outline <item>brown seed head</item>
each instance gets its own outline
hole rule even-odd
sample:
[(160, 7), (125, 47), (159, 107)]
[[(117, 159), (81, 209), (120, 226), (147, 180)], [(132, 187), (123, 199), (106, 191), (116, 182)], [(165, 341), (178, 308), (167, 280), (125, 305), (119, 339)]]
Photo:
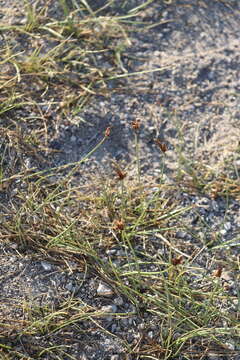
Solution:
[(168, 150), (166, 144), (161, 142), (160, 141), (159, 139), (155, 139), (156, 146), (157, 145), (160, 149), (160, 150), (164, 153)]
[(111, 127), (107, 127), (105, 131), (105, 137), (109, 137), (111, 132)]
[(133, 121), (132, 124), (132, 129), (137, 132), (138, 130), (139, 132), (140, 126), (140, 121), (141, 120), (137, 119)]
[(112, 165), (114, 170), (116, 173), (118, 177), (118, 180), (123, 180), (127, 175), (127, 173), (123, 171), (120, 167), (117, 162), (113, 161), (112, 160)]
[(122, 219), (118, 220), (116, 220), (115, 223), (115, 229), (119, 230), (123, 230), (124, 228), (124, 223)]
[(216, 269), (213, 273), (213, 276), (216, 277), (220, 278), (222, 274), (223, 267), (219, 265), (217, 269), (217, 271)]
[(120, 181), (121, 180), (122, 180), (126, 177), (127, 173), (122, 171), (121, 169), (115, 168), (115, 170)]
[(183, 256), (182, 255), (176, 258), (172, 259), (172, 264), (175, 266), (181, 264), (182, 264), (183, 260)]

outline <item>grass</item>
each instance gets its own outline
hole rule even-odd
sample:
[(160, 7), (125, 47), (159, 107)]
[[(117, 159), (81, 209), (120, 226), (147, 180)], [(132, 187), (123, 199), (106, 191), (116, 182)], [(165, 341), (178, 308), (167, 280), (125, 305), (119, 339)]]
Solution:
[[(236, 282), (239, 269), (239, 260), (231, 251), (231, 247), (238, 246), (239, 236), (223, 243), (220, 237), (209, 228), (211, 239), (201, 239), (198, 233), (207, 226), (194, 205), (182, 207), (177, 200), (178, 187), (191, 194), (202, 194), (213, 198), (240, 199), (239, 175), (234, 168), (234, 177), (227, 177), (224, 172), (216, 176), (210, 167), (193, 163), (186, 158), (181, 147), (177, 149), (179, 157), (179, 172), (174, 184), (164, 183), (164, 157), (167, 150), (163, 143), (158, 142), (161, 171), (160, 184), (141, 173), (139, 141), (141, 125), (137, 120), (129, 126), (129, 133), (134, 132), (135, 163), (127, 165), (112, 162), (112, 174), (85, 184), (76, 184), (75, 175), (100, 147), (111, 138), (111, 128), (103, 129), (102, 138), (80, 161), (52, 168), (48, 166), (45, 154), (51, 154), (47, 145), (57, 117), (53, 113), (72, 122), (76, 114), (96, 95), (108, 96), (117, 89), (125, 86), (121, 81), (130, 77), (124, 65), (123, 56), (131, 45), (130, 30), (137, 27), (136, 15), (153, 1), (147, 1), (139, 7), (132, 8), (124, 15), (103, 15), (112, 1), (106, 3), (105, 9), (93, 10), (87, 1), (82, 2), (59, 0), (57, 8), (60, 15), (56, 19), (49, 16), (51, 1), (42, 6), (37, 0), (33, 5), (25, 0), (25, 23), (18, 25), (1, 25), (0, 30), (5, 38), (5, 45), (1, 52), (0, 65), (4, 70), (0, 76), (1, 97), (0, 114), (1, 149), (0, 168), (0, 191), (3, 196), (0, 231), (2, 244), (16, 243), (19, 257), (27, 253), (39, 259), (51, 258), (74, 273), (70, 260), (77, 261), (79, 267), (85, 275), (79, 286), (83, 286), (85, 278), (96, 276), (108, 284), (124, 301), (132, 304), (132, 311), (109, 313), (76, 297), (60, 298), (55, 306), (37, 304), (33, 299), (17, 300), (17, 305), (8, 299), (4, 305), (15, 311), (22, 311), (23, 317), (12, 321), (0, 319), (0, 354), (2, 359), (43, 359), (45, 355), (50, 359), (79, 359), (78, 355), (72, 354), (72, 334), (76, 337), (93, 329), (97, 329), (119, 341), (124, 349), (126, 359), (202, 359), (211, 353), (234, 357), (233, 343), (239, 344), (239, 314), (240, 294), (231, 293), (226, 282), (222, 279), (223, 269), (231, 271)], [(105, 320), (110, 316), (118, 323), (125, 319), (146, 319), (144, 328), (133, 343), (113, 333), (107, 328)], [(185, 221), (188, 212), (195, 212), (200, 219), (201, 228), (196, 231)], [(200, 267), (196, 261), (202, 255), (212, 257), (215, 271), (204, 263)], [(193, 244), (176, 236), (177, 231), (190, 231), (195, 240)], [(109, 68), (102, 68), (103, 59), (109, 62)], [(111, 255), (117, 248), (120, 254), (117, 258)], [(108, 86), (111, 80), (115, 81), (115, 89)], [(26, 162), (26, 155), (32, 159), (33, 165)]]

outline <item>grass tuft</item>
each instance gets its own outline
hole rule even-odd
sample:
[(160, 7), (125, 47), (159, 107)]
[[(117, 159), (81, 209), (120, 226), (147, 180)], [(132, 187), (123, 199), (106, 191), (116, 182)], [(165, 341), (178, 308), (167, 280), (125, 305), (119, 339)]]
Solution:
[[(80, 288), (91, 278), (105, 281), (115, 294), (131, 305), (131, 311), (109, 312), (75, 296), (62, 297), (53, 303), (40, 303), (34, 298), (24, 300), (12, 298), (2, 300), (2, 308), (10, 311), (11, 319), (2, 315), (0, 322), (0, 356), (4, 359), (78, 359), (70, 354), (72, 338), (98, 330), (118, 341), (129, 359), (198, 359), (213, 353), (222, 356), (236, 355), (230, 344), (238, 344), (240, 335), (239, 320), (240, 292), (233, 292), (230, 284), (238, 282), (239, 260), (230, 250), (240, 245), (238, 233), (232, 240), (222, 241), (221, 231), (214, 232), (202, 217), (197, 204), (182, 205), (179, 192), (207, 196), (210, 200), (224, 199), (228, 205), (231, 199), (240, 200), (239, 172), (230, 163), (225, 164), (234, 176), (226, 176), (224, 172), (216, 174), (212, 168), (192, 161), (184, 155), (184, 135), (178, 128), (182, 143), (176, 149), (178, 156), (178, 174), (172, 183), (165, 182), (165, 158), (168, 154), (168, 146), (158, 139), (154, 140), (161, 154), (160, 168), (161, 176), (160, 181), (146, 176), (141, 168), (141, 133), (143, 125), (137, 118), (129, 128), (129, 139), (134, 132), (135, 165), (111, 161), (112, 172), (84, 184), (76, 181), (76, 174), (87, 169), (87, 162), (112, 136), (112, 124), (103, 131), (102, 138), (79, 161), (52, 167), (49, 156), (57, 151), (47, 147), (53, 135), (58, 133), (61, 122), (70, 124), (95, 95), (108, 96), (124, 87), (124, 81), (135, 75), (162, 70), (156, 69), (139, 72), (130, 72), (124, 62), (125, 53), (132, 44), (129, 34), (132, 29), (138, 30), (137, 15), (151, 4), (153, 0), (146, 1), (120, 16), (110, 12), (115, 1), (109, 1), (101, 8), (96, 10), (86, 1), (55, 1), (56, 16), (51, 15), (52, 2), (24, 2), (24, 21), (13, 25), (1, 24), (0, 30), (5, 40), (0, 55), (0, 88), (1, 92), (0, 117), (0, 232), (2, 248), (14, 245), (20, 259), (29, 254), (39, 260), (50, 259), (74, 274), (73, 263), (77, 263), (77, 271), (84, 273)], [(132, 319), (133, 328), (139, 331), (139, 336), (134, 343), (110, 331), (106, 324), (110, 316), (115, 324)], [(190, 226), (187, 217), (195, 214), (199, 225)], [(191, 234), (191, 240), (178, 234), (185, 231)], [(226, 280), (226, 272), (233, 274), (231, 278)], [(126, 1), (121, 6), (124, 12)], [(84, 127), (84, 118), (79, 120)], [(23, 316), (14, 318), (15, 313)], [(170, 5), (173, 1), (164, 1)]]

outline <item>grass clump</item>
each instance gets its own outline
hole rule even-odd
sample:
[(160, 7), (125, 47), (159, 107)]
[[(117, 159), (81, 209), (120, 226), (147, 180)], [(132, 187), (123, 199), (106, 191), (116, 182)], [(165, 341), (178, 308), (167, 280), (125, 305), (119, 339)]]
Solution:
[[(213, 273), (209, 275), (206, 269), (196, 266), (196, 259), (205, 248), (196, 246), (194, 251), (188, 251), (191, 245), (186, 243), (178, 244), (174, 236), (180, 225), (182, 215), (193, 207), (181, 208), (176, 202), (169, 199), (170, 190), (166, 184), (146, 184), (137, 166), (135, 179), (128, 179), (128, 173), (115, 164), (113, 168), (116, 176), (112, 179), (105, 178), (96, 187), (96, 183), (80, 186), (72, 186), (72, 175), (87, 158), (111, 136), (108, 128), (102, 141), (81, 161), (68, 167), (70, 171), (64, 176), (60, 176), (63, 167), (37, 173), (19, 175), (24, 190), (12, 197), (13, 208), (5, 207), (4, 224), (1, 228), (3, 241), (12, 240), (18, 243), (21, 250), (33, 249), (40, 254), (54, 254), (54, 258), (78, 258), (78, 263), (88, 274), (95, 273), (133, 305), (133, 311), (112, 313), (89, 306), (81, 300), (71, 298), (61, 301), (53, 308), (26, 304), (25, 313), (28, 317), (18, 330), (19, 336), (26, 336), (29, 340), (35, 336), (45, 337), (60, 334), (66, 339), (68, 332), (78, 328), (82, 331), (81, 324), (89, 323), (89, 327), (98, 326), (103, 330), (104, 319), (111, 315), (114, 321), (134, 317), (139, 320), (144, 316), (148, 318), (144, 334), (134, 346), (121, 339), (122, 345), (131, 356), (138, 357), (150, 356), (154, 359), (176, 358), (181, 354), (191, 359), (192, 353), (198, 354), (201, 348), (221, 354), (227, 354), (226, 342), (228, 338), (235, 339), (239, 333), (237, 314), (234, 309), (236, 297), (229, 294), (221, 280), (222, 269), (230, 265), (226, 262)], [(69, 347), (61, 341), (54, 345), (33, 347), (33, 353), (40, 358), (45, 354), (51, 357), (57, 356), (63, 359)], [(14, 348), (3, 345), (4, 351), (15, 354)], [(117, 247), (119, 255), (116, 259), (110, 255)], [(9, 179), (3, 179), (3, 185)], [(156, 324), (152, 329), (150, 323)]]
[[(71, 353), (75, 339), (82, 345), (90, 340), (98, 330), (120, 344), (127, 359), (192, 359), (211, 354), (234, 357), (239, 336), (239, 307), (240, 295), (232, 290), (237, 279), (236, 273), (239, 269), (239, 259), (231, 253), (231, 246), (238, 246), (232, 240), (224, 242), (215, 237), (212, 242), (202, 238), (186, 220), (187, 213), (199, 215), (197, 205), (182, 206), (178, 196), (180, 192), (208, 194), (213, 199), (219, 197), (238, 197), (239, 191), (238, 177), (230, 180), (220, 176), (214, 177), (210, 169), (196, 169), (179, 153), (180, 172), (176, 182), (168, 184), (164, 181), (164, 158), (169, 148), (160, 139), (155, 141), (161, 155), (161, 176), (158, 182), (144, 174), (141, 168), (140, 132), (142, 124), (137, 118), (128, 129), (134, 133), (135, 164), (113, 161), (109, 164), (113, 172), (80, 184), (79, 173), (88, 171), (86, 163), (111, 137), (111, 126), (105, 129), (101, 139), (79, 161), (52, 167), (48, 157), (52, 150), (48, 148), (51, 132), (60, 116), (71, 122), (93, 95), (110, 95), (113, 91), (108, 82), (129, 77), (122, 56), (131, 43), (128, 34), (129, 27), (134, 25), (135, 15), (153, 1), (148, 1), (132, 9), (124, 16), (106, 16), (103, 11), (114, 2), (110, 1), (102, 8), (94, 11), (86, 1), (57, 2), (58, 19), (51, 17), (51, 1), (45, 4), (25, 2), (26, 23), (18, 25), (1, 25), (0, 30), (7, 37), (5, 50), (1, 52), (0, 65), (7, 70), (1, 74), (0, 83), (3, 95), (0, 111), (1, 120), (0, 192), (2, 200), (0, 207), (0, 231), (2, 247), (12, 245), (20, 259), (31, 256), (35, 262), (48, 260), (60, 266), (63, 274), (81, 273), (71, 297), (57, 294), (53, 300), (47, 302), (47, 296), (41, 301), (32, 295), (24, 299), (14, 297), (2, 300), (2, 319), (0, 323), (0, 354), (3, 359), (42, 359), (46, 356), (51, 359), (78, 359), (80, 354)], [(98, 300), (78, 295), (87, 294), (91, 285), (91, 280), (107, 283), (113, 295), (123, 300), (116, 311), (109, 309)], [(130, 342), (125, 332), (114, 333), (108, 326), (109, 316), (118, 329), (123, 320), (127, 320), (136, 336)], [(191, 237), (176, 235), (185, 231), (191, 232)], [(104, 59), (109, 63), (105, 70), (101, 65)], [(226, 279), (225, 271), (234, 275)], [(126, 311), (124, 303), (130, 304)], [(201, 229), (208, 227), (203, 222)]]

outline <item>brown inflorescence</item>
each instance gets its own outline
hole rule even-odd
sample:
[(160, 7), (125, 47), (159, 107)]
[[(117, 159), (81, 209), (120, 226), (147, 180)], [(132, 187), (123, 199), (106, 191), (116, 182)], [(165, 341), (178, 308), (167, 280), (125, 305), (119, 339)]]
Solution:
[(105, 131), (105, 137), (109, 137), (111, 132), (111, 127), (107, 127)]
[(124, 223), (122, 219), (118, 219), (120, 220), (116, 220), (115, 223), (115, 228), (118, 230), (123, 230), (124, 228)]
[(138, 130), (139, 132), (140, 126), (140, 121), (141, 120), (137, 119), (133, 121), (132, 124), (132, 129), (137, 132)]
[(176, 258), (172, 259), (172, 264), (175, 266), (181, 264), (182, 264), (183, 260), (183, 256), (182, 255)]
[(159, 139), (155, 139), (156, 146), (157, 145), (164, 154), (168, 149), (167, 148), (167, 145), (164, 143), (160, 142), (160, 140)]

